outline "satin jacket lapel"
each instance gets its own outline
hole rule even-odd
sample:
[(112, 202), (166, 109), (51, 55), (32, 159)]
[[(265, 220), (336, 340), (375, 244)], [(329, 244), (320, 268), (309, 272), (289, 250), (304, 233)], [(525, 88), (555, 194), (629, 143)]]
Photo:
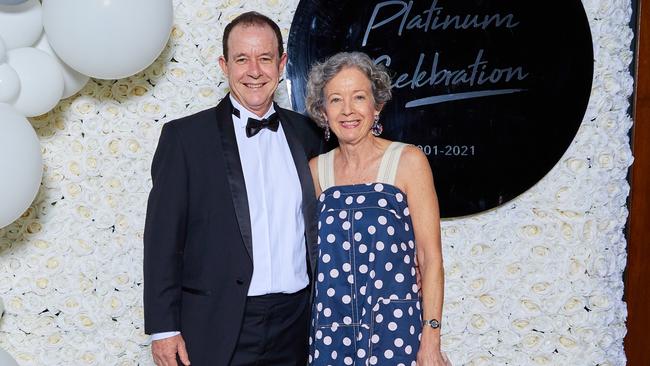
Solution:
[(293, 122), (287, 113), (276, 104), (275, 109), (279, 114), (279, 118), (288, 143), (299, 178), (302, 190), (302, 208), (305, 226), (306, 244), (310, 261), (310, 268), (312, 276), (315, 274), (315, 268), (317, 257), (317, 226), (316, 222), (317, 208), (313, 183), (306, 155), (305, 150), (295, 129), (292, 125)]
[(232, 105), (228, 94), (216, 107), (216, 124), (219, 131), (220, 140), (226, 168), (226, 174), (229, 184), (234, 207), (237, 219), (244, 244), (249, 255), (252, 261), (252, 236), (250, 214), (245, 182), (242, 168), (232, 120)]

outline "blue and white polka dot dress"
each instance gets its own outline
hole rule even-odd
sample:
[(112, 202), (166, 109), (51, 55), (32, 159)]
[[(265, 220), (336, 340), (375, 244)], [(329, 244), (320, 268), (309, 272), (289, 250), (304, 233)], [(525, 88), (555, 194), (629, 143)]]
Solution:
[[(324, 190), (319, 199), (319, 261), (311, 328), (309, 365), (415, 365), (421, 331), (421, 311), (414, 266), (415, 244), (406, 196), (399, 188), (387, 183), (372, 183), (355, 185), (333, 186)], [(396, 146), (397, 152), (396, 162), (403, 146)]]

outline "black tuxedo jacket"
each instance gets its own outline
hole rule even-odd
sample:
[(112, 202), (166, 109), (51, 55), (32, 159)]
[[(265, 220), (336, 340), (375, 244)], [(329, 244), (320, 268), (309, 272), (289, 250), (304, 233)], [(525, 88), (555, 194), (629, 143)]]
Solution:
[[(193, 365), (227, 365), (234, 350), (242, 321), (247, 294), (253, 271), (252, 256), (251, 225), (245, 184), (232, 119), (232, 106), (228, 95), (216, 107), (164, 124), (152, 165), (153, 187), (149, 196), (144, 234), (144, 296), (145, 330), (147, 334), (176, 330), (180, 330), (187, 345), (190, 359)], [(313, 279), (317, 257), (316, 201), (308, 160), (322, 151), (322, 144), (315, 124), (303, 116), (275, 105), (296, 167), (302, 189), (304, 222), (309, 276)]]

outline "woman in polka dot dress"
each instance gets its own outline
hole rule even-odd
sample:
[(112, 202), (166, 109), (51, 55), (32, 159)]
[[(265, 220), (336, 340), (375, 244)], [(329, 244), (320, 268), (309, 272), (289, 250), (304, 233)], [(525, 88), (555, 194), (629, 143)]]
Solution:
[[(309, 365), (448, 365), (449, 361), (440, 350), (440, 323), (443, 299), (443, 278), (438, 205), (428, 160), (420, 150), (412, 146), (379, 138), (381, 126), (378, 122), (379, 113), (390, 97), (390, 78), (383, 67), (375, 65), (364, 53), (338, 53), (312, 68), (308, 84), (307, 107), (310, 114), (325, 130), (326, 139), (332, 131), (339, 141), (339, 147), (310, 161), (310, 165), (319, 201), (319, 259), (313, 306)], [(422, 287), (418, 289), (418, 270)], [(416, 253), (419, 264), (416, 268)]]

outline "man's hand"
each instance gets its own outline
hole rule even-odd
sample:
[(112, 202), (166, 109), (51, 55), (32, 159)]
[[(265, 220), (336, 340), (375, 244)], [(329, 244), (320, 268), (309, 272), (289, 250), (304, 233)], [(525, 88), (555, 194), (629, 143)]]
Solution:
[(153, 341), (151, 347), (154, 361), (157, 366), (178, 366), (176, 355), (178, 355), (183, 365), (188, 366), (190, 363), (184, 340), (180, 334), (171, 337)]

